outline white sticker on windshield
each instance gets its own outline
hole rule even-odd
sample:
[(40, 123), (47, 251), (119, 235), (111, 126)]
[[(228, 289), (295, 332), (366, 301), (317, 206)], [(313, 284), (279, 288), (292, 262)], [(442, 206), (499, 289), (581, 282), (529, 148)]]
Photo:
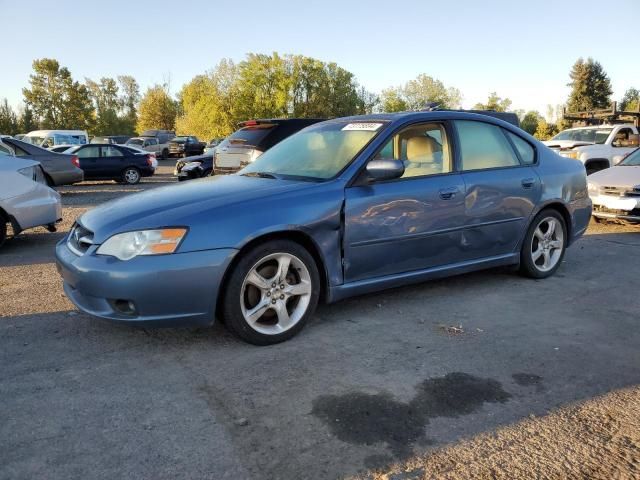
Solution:
[(355, 130), (360, 131), (376, 131), (384, 124), (380, 123), (351, 123), (342, 128), (343, 131)]

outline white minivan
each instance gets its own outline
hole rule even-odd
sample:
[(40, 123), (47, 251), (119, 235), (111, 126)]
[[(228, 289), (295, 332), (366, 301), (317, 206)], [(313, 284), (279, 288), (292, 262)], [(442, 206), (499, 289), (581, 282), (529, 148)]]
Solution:
[(79, 130), (40, 130), (27, 133), (21, 140), (43, 148), (49, 148), (60, 145), (83, 145), (89, 143), (89, 139), (87, 131)]

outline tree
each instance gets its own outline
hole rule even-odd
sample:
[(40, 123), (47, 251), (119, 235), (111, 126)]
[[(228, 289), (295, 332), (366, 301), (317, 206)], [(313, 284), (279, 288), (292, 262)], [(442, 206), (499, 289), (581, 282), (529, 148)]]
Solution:
[(521, 119), (521, 128), (533, 136), (535, 134), (538, 128), (538, 125), (542, 117), (537, 111), (528, 111)]
[(94, 131), (95, 135), (112, 135), (121, 133), (122, 122), (118, 115), (122, 106), (117, 83), (113, 78), (102, 77), (99, 83), (86, 78), (86, 84), (94, 104), (96, 119)]
[(27, 133), (31, 131), (39, 129), (39, 126), (34, 117), (33, 112), (28, 105), (24, 105), (20, 111), (19, 120), (19, 131), (23, 133)]
[(42, 128), (75, 129), (84, 129), (91, 130), (94, 121), (93, 114), (93, 106), (87, 87), (74, 80), (67, 68), (61, 67), (57, 60), (44, 58), (33, 62), (34, 73), (30, 76), (30, 88), (24, 88), (23, 93), (26, 105), (32, 110), (35, 117)]
[(140, 102), (139, 109), (139, 116), (137, 126), (137, 131), (142, 132), (148, 129), (164, 129), (171, 130), (175, 128), (176, 117), (177, 113), (177, 104), (170, 96), (165, 86), (157, 85), (148, 88)]
[(567, 103), (568, 110), (572, 112), (587, 111), (598, 109), (608, 108), (611, 102), (610, 97), (612, 93), (611, 83), (609, 78), (600, 63), (589, 57), (586, 62), (580, 57), (573, 66), (569, 75), (571, 80), (569, 84), (571, 91)]
[(18, 118), (12, 107), (9, 105), (8, 101), (5, 97), (0, 105), (0, 133), (7, 135), (15, 135), (19, 129), (19, 125)]
[(622, 111), (637, 111), (640, 104), (640, 91), (632, 87), (626, 90), (622, 99), (619, 103), (618, 109)]
[(136, 126), (138, 119), (137, 106), (140, 101), (140, 95), (139, 86), (134, 77), (126, 75), (122, 75), (117, 77), (120, 92), (121, 90), (120, 102), (122, 110), (121, 115), (121, 133), (129, 135), (134, 135), (136, 131)]
[(547, 140), (554, 136), (554, 135), (558, 133), (558, 129), (556, 125), (552, 123), (548, 123), (544, 118), (540, 118), (538, 123), (537, 128), (534, 134), (535, 138), (542, 140)]
[(491, 92), (488, 97), (488, 100), (486, 104), (480, 102), (474, 105), (472, 109), (479, 110), (493, 110), (499, 112), (504, 112), (508, 110), (513, 102), (508, 98), (502, 98), (498, 96), (496, 92)]
[(388, 113), (399, 112), (408, 110), (408, 105), (403, 96), (401, 89), (396, 87), (389, 87), (391, 88), (384, 89), (381, 94), (381, 110)]

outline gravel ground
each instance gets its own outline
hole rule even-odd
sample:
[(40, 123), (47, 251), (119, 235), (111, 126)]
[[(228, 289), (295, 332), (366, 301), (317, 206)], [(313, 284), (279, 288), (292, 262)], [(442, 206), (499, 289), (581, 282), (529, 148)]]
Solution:
[(278, 346), (258, 348), (237, 341), (222, 328), (145, 330), (98, 321), (77, 311), (64, 296), (53, 260), (53, 247), (82, 211), (113, 198), (173, 182), (170, 163), (163, 163), (158, 175), (132, 188), (102, 181), (61, 188), (65, 210), (58, 234), (36, 229), (7, 242), (0, 255), (0, 479), (142, 478), (281, 479), (302, 478), (638, 478), (640, 391), (637, 273), (640, 268), (640, 227), (592, 224), (587, 235), (568, 251), (563, 265), (555, 277), (535, 282), (501, 270), (477, 273), (361, 297), (320, 307), (314, 319), (297, 338)]

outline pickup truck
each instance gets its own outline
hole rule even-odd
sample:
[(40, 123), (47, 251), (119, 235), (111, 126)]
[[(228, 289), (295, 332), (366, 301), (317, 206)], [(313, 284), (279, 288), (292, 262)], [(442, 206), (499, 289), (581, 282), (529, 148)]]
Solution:
[(159, 158), (166, 159), (169, 157), (169, 142), (167, 139), (165, 143), (161, 143), (162, 138), (156, 137), (147, 137), (141, 136), (139, 137), (134, 137), (126, 141), (125, 145), (128, 146), (138, 148), (154, 154)]
[(177, 156), (186, 157), (194, 155), (203, 155), (206, 145), (206, 143), (199, 141), (197, 137), (193, 136), (175, 136), (169, 143), (169, 156)]
[(564, 130), (551, 139), (543, 143), (562, 156), (579, 160), (584, 164), (588, 175), (613, 166), (617, 164), (627, 155), (638, 147), (639, 130), (633, 124), (621, 124), (619, 125), (605, 125), (581, 127)]

